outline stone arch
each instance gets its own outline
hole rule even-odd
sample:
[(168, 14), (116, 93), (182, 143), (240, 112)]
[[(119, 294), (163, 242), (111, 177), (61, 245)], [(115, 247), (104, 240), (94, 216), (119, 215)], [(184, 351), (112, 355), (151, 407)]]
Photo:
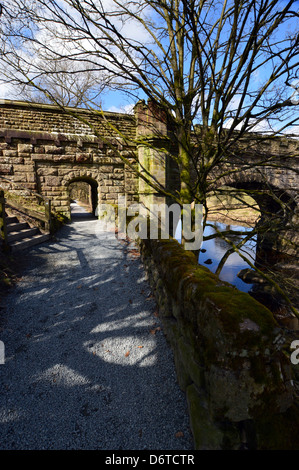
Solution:
[[(266, 182), (261, 175), (244, 173), (217, 181), (217, 189), (223, 186), (235, 188), (249, 194), (256, 202), (259, 207), (261, 214), (258, 224), (264, 224), (269, 220), (269, 230), (263, 234), (258, 236), (257, 249), (261, 252), (263, 257), (271, 257), (272, 251), (293, 254), (294, 250), (290, 245), (289, 248), (287, 240), (294, 241), (294, 237), (298, 238), (291, 227), (297, 224), (298, 220), (299, 202), (294, 191)], [(271, 229), (271, 222), (273, 225), (274, 229)]]
[(244, 191), (244, 193), (248, 193), (256, 202), (260, 209), (262, 218), (270, 217), (274, 215), (286, 221), (291, 219), (297, 207), (297, 203), (293, 195), (286, 190), (270, 184), (266, 186), (264, 182), (255, 180), (248, 181), (240, 180), (236, 180), (234, 181), (226, 182), (224, 186), (232, 187)]
[(69, 204), (69, 218), (71, 218), (70, 204), (71, 200), (70, 195), (70, 185), (77, 182), (82, 182), (87, 183), (90, 187), (90, 202), (91, 206), (92, 214), (95, 215), (98, 204), (101, 198), (101, 194), (100, 191), (102, 178), (98, 174), (95, 178), (93, 175), (86, 174), (82, 174), (80, 171), (80, 174), (76, 175), (73, 174), (68, 177), (65, 177), (62, 183), (63, 187), (64, 186), (68, 196)]
[[(263, 172), (253, 168), (250, 170), (242, 170), (230, 174), (224, 177), (217, 179), (216, 190), (223, 186), (233, 187), (248, 193), (256, 201), (260, 208), (262, 215), (271, 214), (277, 214), (281, 217), (287, 219), (291, 217), (293, 213), (297, 211), (299, 201), (296, 200), (297, 192), (286, 186), (285, 181), (281, 181), (270, 173), (264, 174)], [(281, 201), (285, 207), (285, 211), (283, 210), (279, 201)]]

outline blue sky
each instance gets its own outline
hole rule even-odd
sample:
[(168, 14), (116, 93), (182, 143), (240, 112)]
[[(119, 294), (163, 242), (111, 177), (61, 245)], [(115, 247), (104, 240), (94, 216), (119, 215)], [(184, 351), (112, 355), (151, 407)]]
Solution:
[[(102, 105), (103, 109), (107, 111), (122, 112), (129, 112), (137, 101), (137, 97), (135, 98), (126, 95), (119, 92), (113, 91), (105, 91), (101, 97)], [(15, 91), (15, 88), (10, 86), (9, 84), (0, 84), (0, 98), (9, 99), (23, 99), (22, 95), (18, 95)], [(263, 71), (264, 70), (260, 69), (254, 78), (254, 82), (258, 83), (259, 80), (263, 81)], [(142, 31), (135, 30), (132, 34), (131, 30), (130, 33), (139, 38), (142, 38)], [(294, 93), (293, 89), (289, 87), (289, 90), (286, 90), (290, 97)], [(238, 97), (239, 96), (235, 95), (234, 100), (235, 104), (239, 103), (238, 102)], [(284, 32), (284, 27), (278, 32), (278, 36)], [(269, 74), (269, 63), (267, 66), (267, 71)], [(141, 94), (140, 93), (140, 97), (147, 98)], [(294, 23), (293, 27), (296, 27), (295, 19)], [(282, 5), (286, 1), (282, 0)], [(298, 19), (297, 21), (297, 29), (298, 31)]]

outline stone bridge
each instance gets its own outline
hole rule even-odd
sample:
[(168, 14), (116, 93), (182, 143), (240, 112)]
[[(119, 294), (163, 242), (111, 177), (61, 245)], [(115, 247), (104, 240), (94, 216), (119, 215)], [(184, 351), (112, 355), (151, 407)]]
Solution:
[[(52, 105), (35, 104), (16, 101), (0, 100), (0, 174), (10, 180), (16, 193), (28, 189), (39, 193), (51, 199), (53, 210), (70, 217), (70, 184), (76, 181), (85, 181), (90, 184), (94, 210), (99, 202), (117, 204), (118, 195), (126, 194), (128, 204), (135, 201), (152, 202), (159, 196), (133, 172), (140, 164), (159, 181), (171, 190), (179, 186), (178, 174), (167, 155), (163, 138), (169, 133), (166, 122), (152, 103), (138, 102), (133, 115), (106, 112), (102, 114), (82, 109), (76, 111), (81, 119), (74, 117), (74, 111), (70, 108), (65, 112)], [(253, 139), (241, 142), (230, 161), (216, 172), (217, 185), (233, 186), (243, 189), (256, 189), (256, 200), (265, 215), (270, 206), (279, 208), (279, 199), (288, 202), (289, 212), (287, 218), (298, 223), (298, 166), (299, 140), (278, 138), (261, 143)], [(155, 150), (135, 143), (137, 135), (149, 140), (155, 138)], [(272, 195), (265, 193), (267, 188), (272, 190)], [(161, 151), (157, 150), (157, 140), (160, 144)]]
[[(83, 110), (80, 111), (82, 122), (52, 106), (27, 104), (22, 102), (0, 101), (0, 175), (5, 176), (14, 183), (14, 189), (17, 193), (23, 189), (35, 191), (51, 199), (53, 209), (70, 217), (69, 184), (75, 181), (86, 181), (91, 185), (95, 200), (112, 203), (117, 203), (118, 193), (126, 194), (129, 201), (135, 200), (137, 196), (137, 179), (130, 165), (134, 165), (134, 160), (131, 156), (132, 150), (132, 145), (121, 142), (118, 134), (113, 130), (113, 126), (120, 128), (125, 138), (131, 141), (135, 138), (136, 128), (134, 116), (110, 113), (105, 113), (105, 118)], [(128, 159), (128, 166), (121, 160), (120, 154)], [(86, 124), (87, 119), (93, 128)], [(101, 135), (101, 140), (97, 136), (98, 131)]]

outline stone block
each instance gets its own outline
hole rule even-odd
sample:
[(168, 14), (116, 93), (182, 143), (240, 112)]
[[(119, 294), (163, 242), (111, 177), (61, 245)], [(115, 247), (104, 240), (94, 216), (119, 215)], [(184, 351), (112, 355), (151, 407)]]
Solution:
[(188, 386), (186, 393), (190, 419), (190, 423), (195, 445), (195, 450), (222, 450), (223, 446), (223, 434), (211, 419), (207, 405), (203, 396), (199, 391), (194, 384)]
[(52, 156), (48, 155), (46, 155), (43, 153), (33, 153), (35, 154), (31, 154), (31, 160), (34, 161), (52, 161)]
[(37, 173), (40, 176), (57, 176), (58, 172), (58, 168), (44, 167), (42, 168), (38, 168)]
[(43, 154), (45, 153), (44, 146), (40, 145), (35, 145), (33, 150), (35, 154)]
[(35, 175), (33, 174), (27, 174), (26, 177), (28, 183), (35, 183), (36, 181)]
[(56, 186), (54, 187), (60, 186), (61, 182), (61, 178), (54, 176), (46, 176), (45, 178), (45, 182), (47, 186)]
[(68, 165), (67, 168), (64, 166), (60, 165), (56, 167), (58, 168), (57, 169), (58, 175), (63, 177), (66, 176), (70, 179), (76, 177), (76, 173), (73, 171), (72, 171), (74, 167), (73, 165)]
[(22, 164), (24, 165), (16, 164), (18, 165), (14, 165), (14, 171), (15, 173), (19, 172), (24, 173), (29, 173), (34, 171), (34, 165), (32, 164)]
[(76, 153), (76, 146), (65, 146), (63, 149), (63, 153), (66, 154), (72, 154), (72, 155)]
[(68, 162), (72, 163), (75, 162), (75, 156), (74, 154), (70, 154), (68, 155), (62, 155), (58, 156), (52, 155), (52, 160), (55, 162)]
[(100, 191), (102, 193), (108, 193), (109, 191), (109, 187), (105, 186), (101, 186)]
[(24, 163), (24, 159), (20, 157), (0, 157), (0, 162), (3, 164), (22, 164)]
[(13, 166), (9, 164), (0, 164), (0, 174), (5, 175), (12, 174), (13, 170)]
[(104, 165), (100, 167), (100, 172), (105, 173), (112, 173), (113, 171), (113, 166), (108, 165), (110, 166), (108, 166)]
[(19, 153), (24, 153), (28, 154), (29, 152), (29, 154), (33, 152), (33, 145), (31, 144), (18, 144), (18, 153), (21, 154)]
[(122, 187), (113, 186), (109, 192), (109, 195), (117, 200), (119, 194), (123, 194), (124, 192)]
[(111, 178), (113, 181), (113, 185), (116, 186), (124, 186), (124, 181), (121, 179), (122, 180), (118, 180), (114, 179), (114, 177), (112, 174)]
[(59, 209), (59, 211), (64, 212), (62, 213), (68, 214), (70, 209), (69, 210), (69, 205), (64, 205), (62, 203)]
[(17, 157), (18, 155), (17, 150), (11, 149), (7, 149), (3, 150), (3, 156), (8, 157)]
[(75, 159), (76, 162), (81, 163), (87, 163), (92, 162), (93, 158), (93, 156), (92, 154), (82, 153), (77, 153)]
[(51, 188), (48, 187), (43, 185), (42, 189), (45, 196), (48, 196), (52, 198), (55, 198), (59, 199), (61, 194), (61, 192), (60, 191), (56, 191), (56, 187), (54, 190), (51, 186)]
[(123, 172), (119, 173), (115, 173), (115, 171), (112, 176), (113, 180), (116, 181), (123, 181), (125, 180), (125, 176)]
[(45, 145), (44, 148), (45, 153), (48, 154), (61, 154), (62, 152), (62, 148), (60, 147), (49, 145)]
[(93, 162), (96, 163), (102, 163), (100, 164), (107, 163), (111, 163), (112, 160), (109, 158), (107, 158), (104, 154), (102, 155), (94, 155), (93, 158)]
[(24, 163), (25, 160), (27, 160), (26, 163), (31, 161), (30, 154), (18, 153), (19, 156), (15, 158), (12, 158), (13, 163), (19, 164)]
[(187, 343), (183, 336), (180, 336), (178, 343), (178, 353), (180, 357), (181, 364), (183, 365), (184, 369), (190, 378), (193, 383), (199, 388), (203, 387), (205, 379), (204, 378), (204, 368), (197, 363), (195, 359), (197, 353), (191, 345)]
[(27, 176), (25, 172), (24, 174), (22, 174), (14, 175), (13, 180), (14, 182), (18, 183), (22, 183), (27, 181)]

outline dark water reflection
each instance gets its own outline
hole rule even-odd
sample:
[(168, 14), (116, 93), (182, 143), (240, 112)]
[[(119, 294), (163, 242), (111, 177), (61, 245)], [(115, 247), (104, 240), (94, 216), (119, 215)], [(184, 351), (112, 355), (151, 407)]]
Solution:
[[(212, 239), (203, 241), (198, 259), (198, 263), (209, 268), (211, 272), (215, 273), (219, 263), (225, 254), (231, 247), (226, 241), (218, 237)], [(244, 292), (249, 292), (254, 284), (244, 283), (237, 275), (242, 269), (249, 268), (248, 263), (240, 257), (238, 253), (232, 253), (227, 259), (219, 276), (221, 280), (228, 282)], [(219, 231), (224, 231), (228, 230), (241, 232), (245, 235), (239, 235), (233, 234), (226, 237), (236, 244), (246, 236), (251, 229), (250, 227), (231, 225), (227, 225), (223, 223), (209, 221), (204, 231), (204, 237), (215, 234), (217, 229)], [(255, 263), (256, 249), (256, 239), (254, 238), (244, 245), (241, 250), (242, 254), (249, 258), (252, 263)], [(180, 240), (180, 228), (178, 227), (175, 238)]]
[[(238, 277), (238, 273), (244, 269), (252, 269), (247, 262), (240, 257), (238, 253), (233, 252), (227, 259), (219, 276), (220, 279), (229, 283), (237, 287), (240, 291), (247, 292), (271, 310), (279, 324), (292, 330), (299, 331), (299, 322), (290, 309), (280, 296), (271, 289), (265, 291), (265, 285), (258, 283), (252, 284), (246, 283)], [(214, 274), (219, 263), (231, 245), (221, 238), (217, 237), (212, 239), (203, 241), (198, 259), (199, 264), (208, 267)], [(223, 223), (210, 221), (204, 232), (204, 238), (213, 234), (217, 231), (223, 231), (229, 230), (233, 231), (242, 232), (242, 234), (238, 234), (226, 235), (227, 238), (236, 244), (246, 236), (251, 229), (250, 227), (231, 225), (227, 225)], [(285, 255), (285, 257), (280, 259), (279, 265), (276, 269), (287, 279), (290, 279), (296, 272), (291, 259)], [(246, 242), (240, 251), (244, 255), (249, 259), (252, 264), (255, 264), (257, 242), (254, 236), (250, 241)], [(298, 310), (299, 302), (298, 290), (291, 292), (292, 301)], [(175, 238), (180, 242), (180, 227), (178, 227)], [(275, 258), (273, 260), (275, 266)]]
[[(198, 260), (200, 264), (208, 267), (213, 272), (215, 272), (222, 258), (231, 247), (225, 240), (217, 237), (203, 242), (200, 254)], [(223, 267), (219, 276), (221, 280), (226, 281), (237, 287), (240, 291), (248, 292), (252, 288), (252, 284), (248, 284), (242, 281), (237, 275), (242, 269), (249, 268), (248, 263), (237, 253), (235, 252), (230, 254)], [(205, 227), (204, 236), (208, 236), (216, 233), (215, 227), (219, 231), (224, 231), (228, 230), (235, 231), (242, 231), (245, 235), (229, 235), (226, 237), (236, 244), (240, 241), (250, 232), (251, 228), (242, 226), (228, 225), (217, 222), (207, 222), (213, 226), (209, 226)], [(254, 238), (244, 244), (240, 251), (245, 256), (253, 263), (255, 262), (256, 250), (256, 239)]]

